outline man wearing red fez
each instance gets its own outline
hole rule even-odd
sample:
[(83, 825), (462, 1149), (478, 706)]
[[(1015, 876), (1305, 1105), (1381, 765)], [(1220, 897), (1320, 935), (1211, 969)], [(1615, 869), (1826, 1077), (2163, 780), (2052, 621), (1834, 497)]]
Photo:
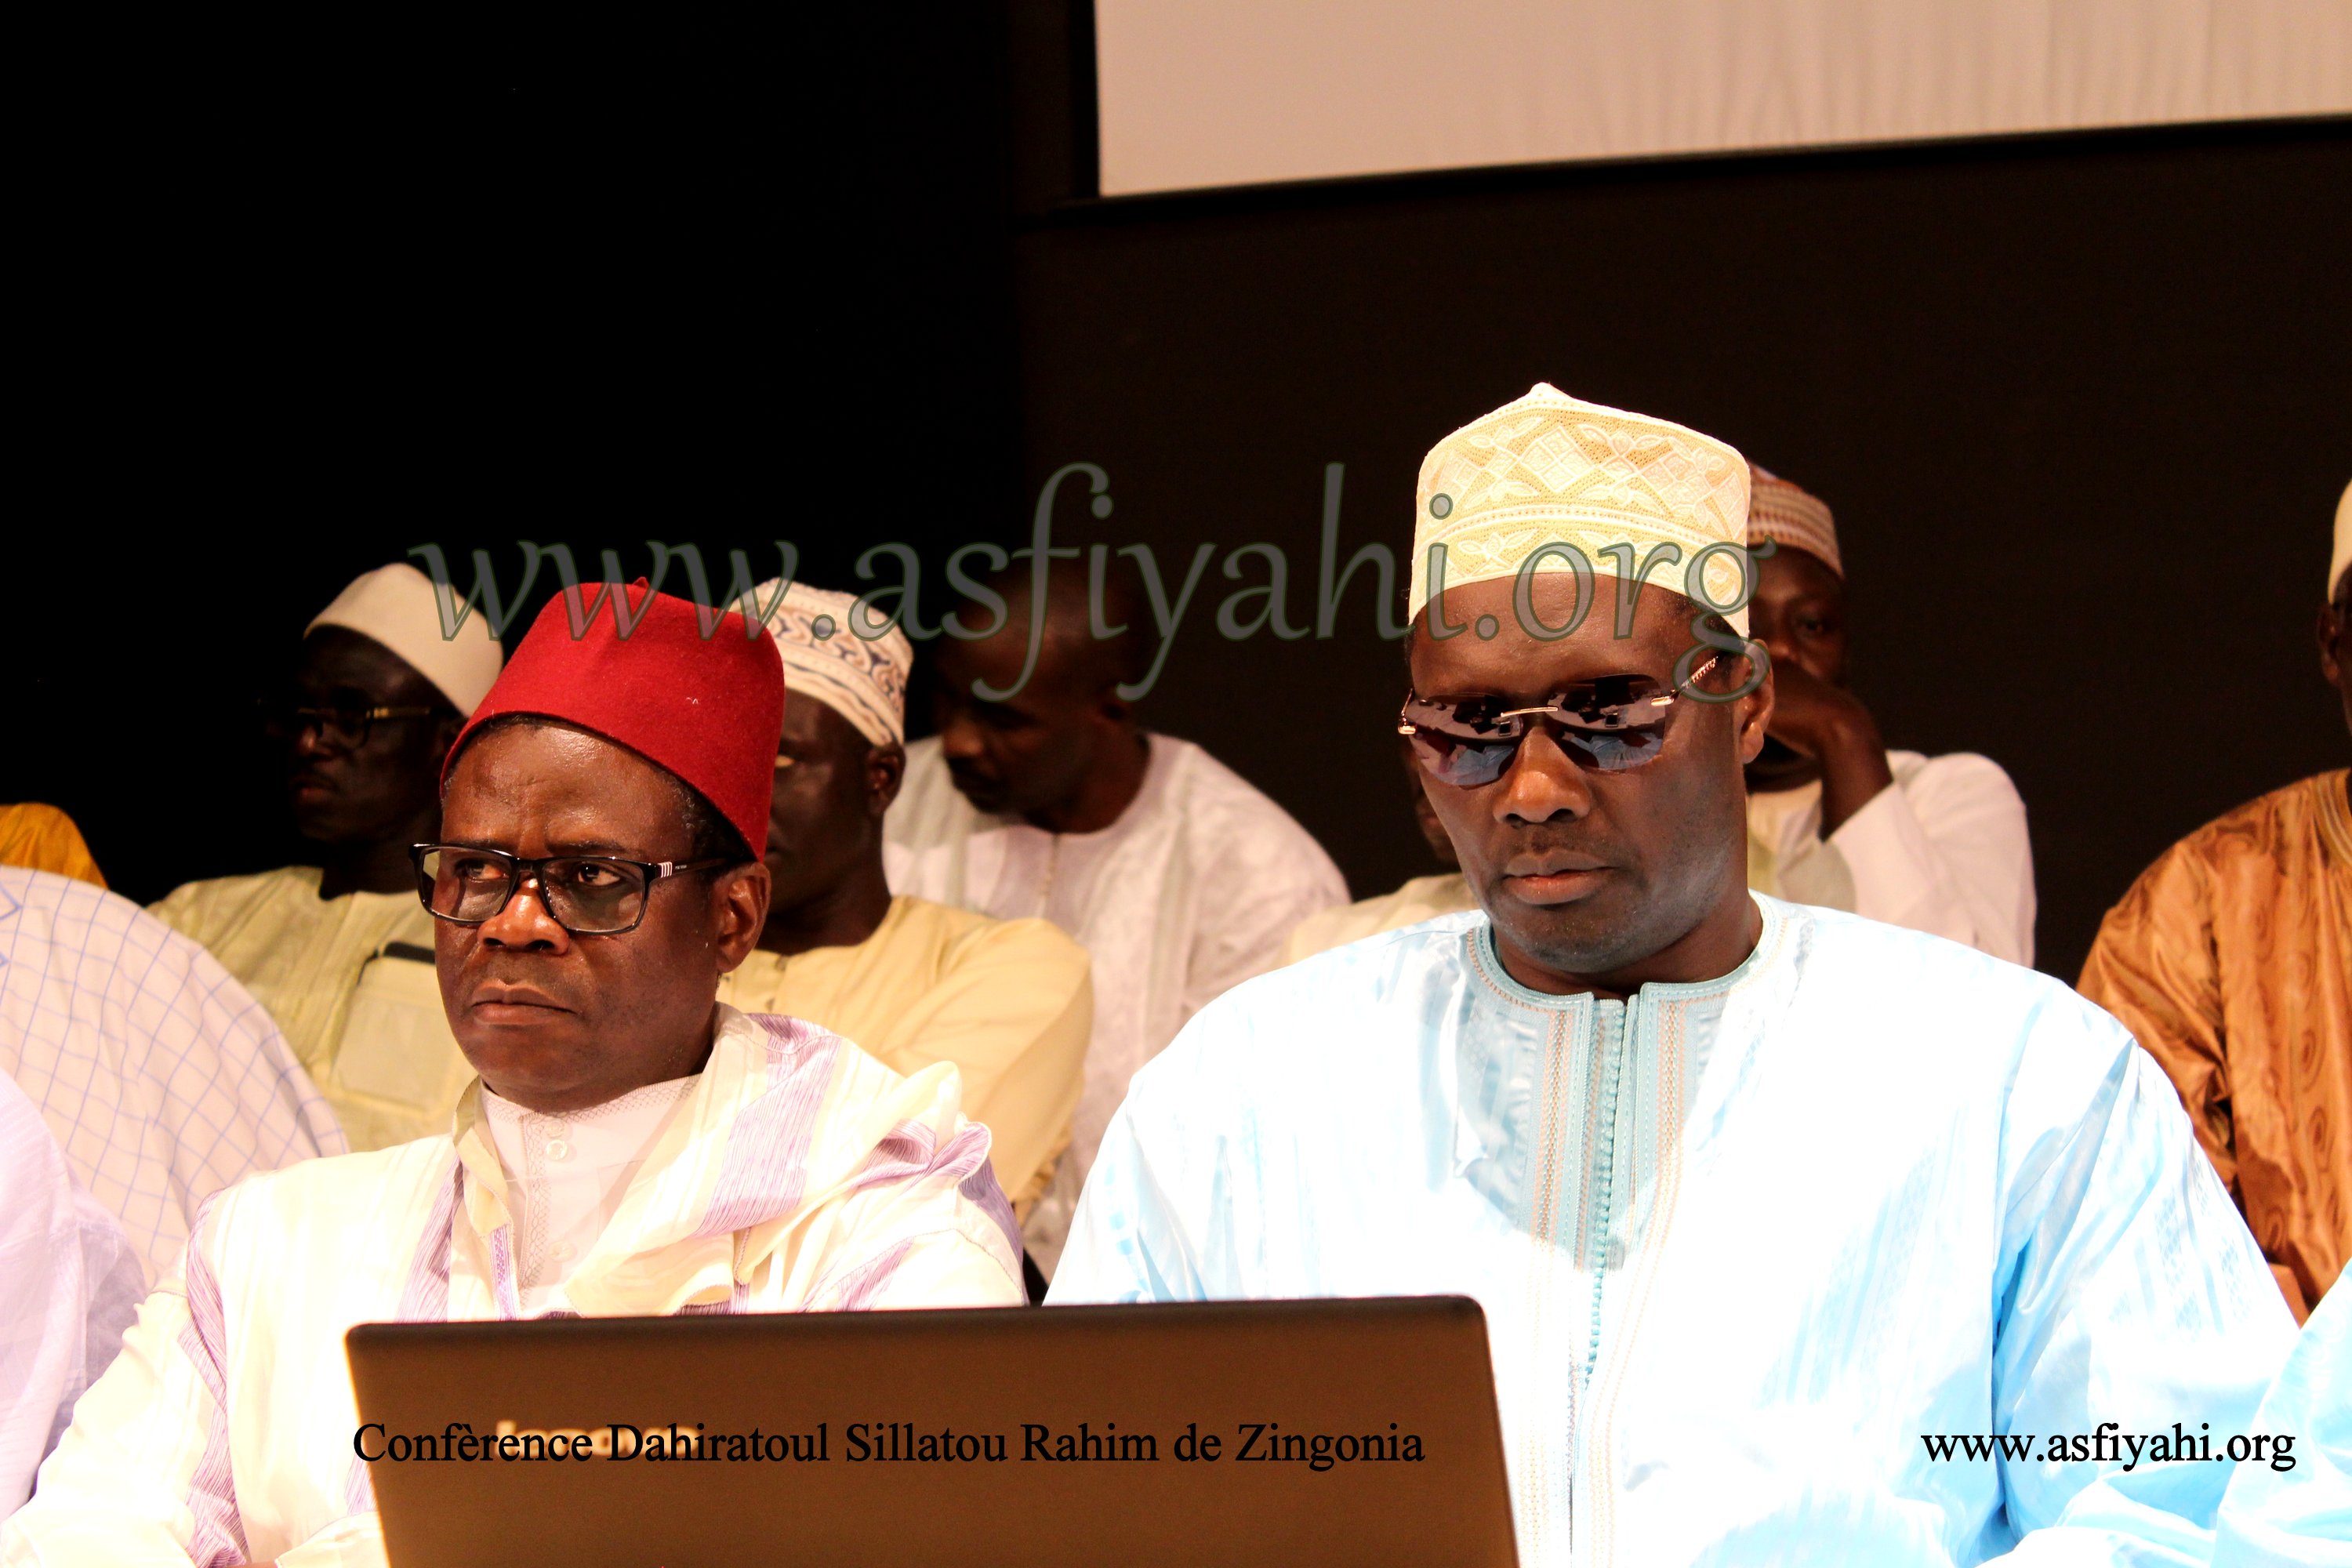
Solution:
[(148, 1300), (114, 1366), (84, 1397), (31, 1502), (0, 1531), (0, 1557), (60, 1563), (378, 1564), (384, 1562), (344, 1359), (344, 1331), (360, 1322), (1018, 1304), (1018, 1232), (989, 1168), (989, 1133), (959, 1114), (959, 1078), (946, 1062), (903, 1079), (836, 1036), (794, 1018), (748, 1016), (716, 1001), (720, 981), (759, 940), (770, 892), (762, 855), (784, 697), (782, 668), (765, 631), (640, 587), (586, 605), (572, 592), (549, 605), (459, 738), (444, 770), (441, 842), (415, 847), (419, 898), (435, 919), (437, 973), (451, 1028), (476, 1072), (448, 1134), (252, 1177), (205, 1205), (180, 1272)]

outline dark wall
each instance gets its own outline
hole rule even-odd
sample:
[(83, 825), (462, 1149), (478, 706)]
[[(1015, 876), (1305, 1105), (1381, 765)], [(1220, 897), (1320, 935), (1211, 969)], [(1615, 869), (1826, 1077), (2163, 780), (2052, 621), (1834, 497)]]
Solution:
[(845, 583), (865, 538), (955, 539), (1019, 506), (1003, 27), (987, 7), (943, 5), (777, 10), (755, 19), (474, 20), (456, 31), (374, 24), (163, 36), (146, 27), (68, 42), (42, 60), (40, 196), (16, 228), (22, 324), (32, 339), (7, 522), (0, 800), (50, 799), (79, 818), (114, 885), (145, 900), (187, 879), (285, 863), (277, 788), (250, 720), (250, 700), (278, 679), (305, 624), (349, 578), (423, 542), (493, 549), (509, 584), (520, 576), (517, 539), (572, 543), (589, 571), (604, 545), (643, 572), (648, 539), (748, 549), (771, 572), (779, 536), (801, 545), (806, 576)]
[[(1108, 469), (1118, 510), (1086, 535), (1181, 558), (1190, 541), (1276, 542), (1293, 563), (1292, 620), (1311, 623), (1324, 465), (1346, 464), (1341, 554), (1377, 539), (1405, 555), (1417, 463), (1436, 438), (1544, 378), (1585, 398), (1664, 416), (1720, 437), (1833, 504), (1849, 567), (1859, 687), (1895, 747), (1985, 752), (2011, 771), (2030, 807), (2042, 894), (2040, 962), (2071, 978), (2105, 908), (2165, 844), (2240, 800), (2352, 756), (2313, 644), (2334, 503), (2352, 467), (2352, 146), (2340, 126), (2137, 133), (1952, 147), (1374, 182), (1069, 208), (1018, 243), (1025, 451), (1033, 481), (1076, 458)], [(1202, 740), (1295, 811), (1366, 893), (1429, 868), (1397, 794), (1388, 725), (1403, 686), (1395, 648), (1374, 637), (1370, 588), (1358, 582), (1334, 639), (1224, 641), (1209, 612), (1233, 586), (1212, 570), (1150, 711), (1158, 724)]]
[[(2071, 973), (2100, 910), (2165, 842), (2233, 802), (2347, 755), (2309, 651), (2329, 506), (2352, 466), (2352, 305), (2343, 276), (2352, 160), (2340, 128), (2193, 133), (1381, 182), (1217, 197), (1086, 204), (1092, 145), (1053, 96), (1085, 92), (1083, 9), (1039, 5), (847, 8), (729, 23), (645, 19), (562, 32), (503, 21), (447, 34), (94, 38), (47, 61), (38, 198), (26, 221), (25, 472), (7, 527), (0, 799), (48, 798), (77, 815), (118, 887), (149, 900), (183, 879), (282, 862), (276, 792), (245, 718), (312, 615), (348, 577), (425, 541), (491, 548), (511, 581), (518, 538), (619, 549), (634, 575), (650, 538), (771, 555), (792, 538), (811, 579), (842, 586), (867, 544), (905, 539), (936, 566), (956, 542), (1023, 532), (1039, 479), (1066, 460), (1104, 464), (1117, 510), (1101, 522), (1066, 495), (1064, 533), (1118, 544), (1278, 543), (1294, 571), (1289, 615), (1308, 625), (1325, 463), (1346, 464), (1341, 553), (1377, 539), (1405, 553), (1412, 470), (1433, 440), (1538, 379), (1720, 434), (1837, 506), (1856, 584), (1862, 685), (1895, 744), (1985, 750), (2012, 770), (2035, 816), (2047, 965)], [(1423, 869), (1387, 734), (1402, 673), (1359, 578), (1331, 640), (1225, 642), (1213, 616), (1234, 584), (1211, 568), (1146, 716), (1209, 744), (1301, 816), (1365, 894)]]

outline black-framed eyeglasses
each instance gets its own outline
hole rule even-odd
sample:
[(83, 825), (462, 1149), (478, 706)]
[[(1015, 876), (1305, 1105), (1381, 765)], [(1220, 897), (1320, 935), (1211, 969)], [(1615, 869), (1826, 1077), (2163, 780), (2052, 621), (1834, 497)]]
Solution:
[(433, 916), (454, 924), (478, 926), (500, 913), (521, 885), (531, 883), (551, 920), (572, 935), (622, 934), (635, 929), (644, 918), (653, 884), (677, 875), (731, 864), (724, 857), (680, 862), (646, 862), (604, 856), (564, 856), (526, 858), (500, 850), (465, 846), (416, 844), (409, 850), (417, 872), (419, 899)]
[(263, 700), (257, 706), (264, 732), (273, 740), (288, 741), (315, 728), (326, 741), (354, 750), (366, 744), (375, 721), (438, 718), (453, 710), (432, 706), (369, 704), (362, 697), (339, 697), (323, 707), (278, 700)]
[[(1614, 773), (1640, 767), (1662, 754), (1669, 719), (1685, 691), (1643, 675), (1616, 675), (1565, 688), (1540, 704), (1511, 706), (1507, 699), (1485, 697), (1455, 701), (1431, 700), (1409, 692), (1399, 717), (1398, 732), (1410, 738), (1415, 758), (1431, 776), (1455, 787), (1478, 787), (1496, 781), (1508, 770), (1524, 739), (1537, 722), (1549, 724), (1570, 758), (1588, 771)], [(1695, 682), (1718, 662), (1711, 658), (1690, 675)]]

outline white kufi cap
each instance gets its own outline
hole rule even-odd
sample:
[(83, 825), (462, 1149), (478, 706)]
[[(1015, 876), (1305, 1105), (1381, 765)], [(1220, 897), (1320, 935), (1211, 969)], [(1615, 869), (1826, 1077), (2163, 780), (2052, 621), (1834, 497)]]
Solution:
[(789, 693), (815, 698), (846, 720), (875, 745), (903, 743), (906, 692), (913, 664), (912, 645), (894, 623), (875, 637), (866, 632), (879, 617), (856, 612), (856, 595), (793, 583), (776, 603), (782, 579), (772, 579), (753, 590), (757, 605), (774, 605), (764, 620), (782, 658)]
[[(394, 563), (356, 577), (306, 628), (306, 634), (325, 625), (358, 632), (385, 647), (434, 685), (461, 714), (470, 714), (495, 683), (504, 663), (502, 647), (479, 612), (467, 614), (453, 634), (446, 634), (439, 590), (425, 574), (406, 563)], [(458, 609), (452, 593), (451, 614)]]

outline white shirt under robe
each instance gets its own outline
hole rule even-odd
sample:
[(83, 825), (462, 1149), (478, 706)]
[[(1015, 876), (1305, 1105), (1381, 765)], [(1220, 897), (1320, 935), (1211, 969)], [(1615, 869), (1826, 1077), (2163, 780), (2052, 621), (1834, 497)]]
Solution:
[(2291, 1317), (2161, 1071), (2113, 1019), (2052, 979), (1918, 932), (1759, 897), (1763, 934), (1749, 959), (1717, 981), (1645, 986), (1625, 1002), (1533, 993), (1504, 973), (1483, 913), (1456, 914), (1339, 948), (1244, 984), (1207, 1007), (1137, 1080), (1106, 1136), (1052, 1290), (1051, 1303), (1443, 1293), (1474, 1296), (1486, 1312), (1520, 1552), (1528, 1564), (1978, 1564), (2018, 1548), (2020, 1563), (2203, 1563), (2227, 1464), (1931, 1460), (1922, 1436), (2171, 1431), (2243, 1432), (2294, 1339)]
[(1981, 755), (1958, 753), (1935, 757), (1898, 751), (1886, 753), (1894, 781), (1824, 839), (1821, 836), (1821, 784), (1749, 796), (1749, 884), (1754, 890), (1797, 902), (1833, 909), (1945, 937), (2019, 964), (2032, 964), (2037, 901), (2024, 803), (2002, 768)]
[(1289, 932), (1308, 914), (1346, 902), (1346, 883), (1323, 850), (1283, 809), (1196, 744), (1153, 733), (1146, 775), (1137, 797), (1112, 826), (1089, 834), (1053, 835), (1015, 818), (981, 815), (955, 788), (936, 739), (909, 745), (904, 785), (886, 821), (886, 862), (893, 892), (977, 910), (1003, 921), (1043, 916), (1076, 939), (1093, 959), (1094, 1023), (1069, 1145), (1025, 1226), (1031, 1250), (1050, 1272), (1097, 1146), (1135, 1070), (1160, 1052), (1199, 1008), (1236, 983), (1276, 965)]
[(479, 1097), (485, 1122), (505, 1181), (507, 1206), (514, 1233), (514, 1267), (521, 1315), (535, 1318), (554, 1310), (572, 1310), (562, 1288), (617, 1212), (629, 1184), (696, 1080), (688, 1078), (643, 1087), (613, 1101), (582, 1111), (540, 1114), (483, 1089)]
[[(206, 1207), (184, 1269), (147, 1300), (117, 1362), (81, 1401), (72, 1426), (41, 1471), (37, 1499), (0, 1530), (0, 1564), (180, 1568), (274, 1560), (283, 1568), (383, 1568), (382, 1535), (365, 1468), (350, 1446), (358, 1421), (343, 1348), (344, 1332), (362, 1321), (509, 1320), (526, 1315), (506, 1177), (476, 1085), (461, 1099), (454, 1134), (304, 1164), (241, 1183)], [(957, 1074), (945, 1063), (903, 1079), (839, 1037), (802, 1021), (721, 1009), (712, 1054), (625, 1184), (609, 1222), (560, 1282), (568, 1310), (588, 1316), (1019, 1304), (1018, 1230), (988, 1165), (988, 1132), (960, 1116)]]

